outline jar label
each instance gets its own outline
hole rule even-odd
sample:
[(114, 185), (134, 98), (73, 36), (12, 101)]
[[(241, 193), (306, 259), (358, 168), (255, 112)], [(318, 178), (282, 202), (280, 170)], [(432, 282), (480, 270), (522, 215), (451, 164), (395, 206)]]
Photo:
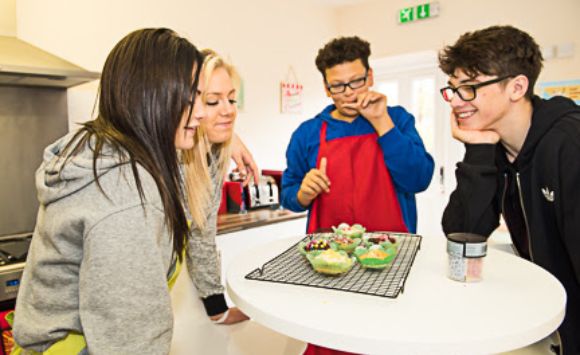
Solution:
[(486, 256), (487, 248), (487, 242), (477, 243), (463, 243), (447, 240), (447, 252), (449, 255), (466, 257), (467, 258), (475, 258), (482, 257)]
[(481, 257), (486, 256), (487, 248), (487, 244), (488, 243), (485, 242), (481, 243), (466, 243), (465, 246), (465, 252), (464, 256), (469, 258), (470, 257)]
[(458, 256), (463, 256), (464, 252), (464, 244), (451, 241), (447, 240), (447, 252), (449, 255)]

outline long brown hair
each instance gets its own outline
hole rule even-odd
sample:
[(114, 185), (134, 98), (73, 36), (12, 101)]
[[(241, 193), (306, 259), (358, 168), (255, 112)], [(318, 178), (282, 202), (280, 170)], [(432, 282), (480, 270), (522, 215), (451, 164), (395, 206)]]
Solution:
[[(180, 259), (184, 248), (184, 239), (188, 231), (187, 221), (183, 207), (183, 193), (180, 181), (179, 161), (175, 145), (175, 135), (181, 120), (182, 114), (188, 110), (191, 118), (192, 107), (197, 89), (199, 74), (203, 59), (201, 53), (188, 41), (168, 28), (137, 30), (127, 35), (115, 46), (106, 59), (102, 74), (99, 92), (99, 111), (96, 120), (85, 123), (65, 150), (74, 144), (72, 156), (90, 141), (94, 148), (93, 163), (93, 172), (97, 183), (102, 192), (106, 194), (99, 182), (97, 174), (97, 161), (105, 144), (111, 146), (121, 161), (129, 160), (142, 203), (145, 197), (136, 165), (140, 165), (151, 174), (159, 190), (165, 214), (165, 220), (173, 236), (173, 248)], [(195, 68), (195, 78), (192, 85), (192, 75)]]

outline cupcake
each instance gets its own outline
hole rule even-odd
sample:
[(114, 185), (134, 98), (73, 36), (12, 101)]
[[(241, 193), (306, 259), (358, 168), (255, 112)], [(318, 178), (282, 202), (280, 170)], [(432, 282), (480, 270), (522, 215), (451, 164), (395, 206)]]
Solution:
[(351, 238), (361, 238), (366, 230), (363, 226), (359, 224), (355, 224), (351, 226), (346, 223), (342, 223), (337, 227), (332, 227), (335, 233), (335, 234), (346, 237)]
[(322, 233), (312, 234), (313, 237), (315, 237), (315, 239), (326, 239), (328, 240), (333, 238), (336, 236), (335, 233), (331, 232), (325, 232), (327, 233)]
[(307, 242), (303, 242), (299, 243), (298, 248), (299, 252), (303, 255), (310, 254), (308, 253), (313, 253), (317, 254), (323, 251), (331, 248), (329, 240), (320, 238), (316, 238), (318, 239), (313, 239)]
[(356, 247), (360, 245), (362, 239), (358, 238), (350, 238), (342, 236), (337, 236), (330, 240), (331, 247), (336, 250), (342, 250), (350, 254), (354, 251)]
[(315, 271), (321, 273), (331, 275), (336, 275), (344, 273), (350, 270), (353, 265), (354, 261), (345, 251), (336, 251), (332, 249), (328, 249), (317, 254), (306, 254), (306, 256)]
[(355, 249), (354, 254), (361, 266), (365, 268), (376, 269), (383, 269), (389, 267), (393, 261), (396, 256), (396, 249), (392, 248), (386, 249), (379, 245), (374, 245), (368, 248), (359, 246)]
[(386, 249), (393, 248), (397, 250), (399, 246), (399, 240), (393, 235), (386, 233), (382, 233), (380, 234), (370, 234), (364, 236), (364, 243), (366, 247), (370, 247), (373, 245), (379, 245)]

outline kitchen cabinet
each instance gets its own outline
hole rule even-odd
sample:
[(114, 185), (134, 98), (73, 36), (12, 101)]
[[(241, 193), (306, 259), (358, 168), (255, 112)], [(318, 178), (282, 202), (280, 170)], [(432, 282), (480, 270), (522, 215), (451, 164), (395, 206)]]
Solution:
[[(188, 274), (184, 269), (180, 274), (171, 294), (174, 314), (174, 328), (171, 355), (209, 354), (224, 355), (267, 355), (271, 354), (290, 355), (302, 354), (305, 348), (304, 343), (271, 330), (251, 321), (230, 326), (216, 325), (210, 321)], [(304, 234), (306, 226), (306, 213), (294, 214), (280, 211), (260, 210), (250, 212), (246, 215), (220, 217), (224, 223), (220, 226), (218, 221), (218, 234), (216, 242), (221, 255), (222, 273), (222, 281), (225, 285), (225, 272), (237, 255), (260, 245), (291, 236)], [(226, 293), (226, 298), (231, 307), (231, 301)]]

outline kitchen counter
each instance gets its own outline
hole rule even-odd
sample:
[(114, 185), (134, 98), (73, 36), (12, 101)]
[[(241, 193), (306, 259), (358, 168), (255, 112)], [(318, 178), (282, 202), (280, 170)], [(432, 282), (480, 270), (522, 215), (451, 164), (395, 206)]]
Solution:
[(262, 226), (306, 217), (308, 212), (302, 212), (298, 213), (290, 211), (286, 209), (278, 209), (274, 210), (267, 208), (262, 208), (264, 209), (252, 210), (242, 214), (233, 214), (229, 213), (218, 216), (217, 227), (217, 234), (224, 234)]

